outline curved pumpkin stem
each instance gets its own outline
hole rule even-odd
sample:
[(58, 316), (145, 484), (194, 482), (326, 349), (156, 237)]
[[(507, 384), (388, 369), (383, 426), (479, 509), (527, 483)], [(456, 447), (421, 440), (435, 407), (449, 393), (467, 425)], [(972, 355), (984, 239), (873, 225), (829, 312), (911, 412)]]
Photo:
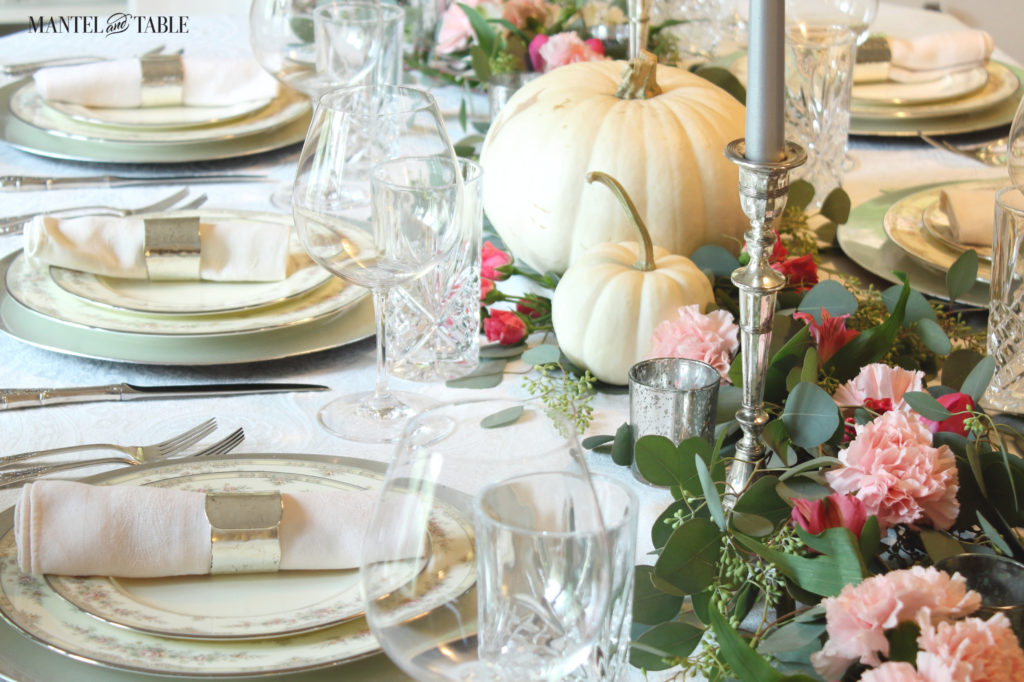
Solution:
[(591, 171), (586, 176), (588, 183), (599, 182), (609, 188), (616, 197), (629, 217), (640, 236), (643, 248), (640, 258), (633, 264), (634, 268), (644, 271), (650, 271), (656, 269), (653, 248), (653, 244), (648, 230), (634, 203), (621, 183), (611, 176), (603, 172), (597, 171)]
[(657, 56), (648, 51), (642, 50), (637, 57), (629, 62), (623, 73), (623, 79), (615, 94), (619, 99), (634, 100), (641, 100), (653, 98), (661, 94), (662, 90), (656, 81)]

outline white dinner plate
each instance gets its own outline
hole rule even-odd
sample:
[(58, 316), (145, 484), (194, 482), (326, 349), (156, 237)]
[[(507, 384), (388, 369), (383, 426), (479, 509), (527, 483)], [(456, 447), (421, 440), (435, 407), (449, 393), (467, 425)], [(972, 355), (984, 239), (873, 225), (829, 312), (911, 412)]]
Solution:
[(203, 107), (180, 106), (143, 107), (129, 109), (92, 107), (64, 102), (47, 102), (50, 107), (61, 114), (88, 124), (127, 128), (157, 129), (168, 128), (184, 128), (219, 124), (248, 115), (253, 114), (273, 102), (273, 97), (239, 102), (231, 105)]
[[(930, 238), (929, 233), (924, 223), (924, 216), (927, 209), (937, 201), (941, 187), (935, 187), (911, 194), (895, 202), (884, 215), (883, 224), (887, 236), (909, 256), (923, 265), (945, 273), (963, 252), (953, 249), (941, 242)], [(978, 278), (980, 282), (989, 283), (991, 276), (991, 263), (981, 260), (978, 267)], [(995, 186), (992, 182), (983, 181), (976, 183), (971, 183), (966, 186)]]
[(1019, 78), (1009, 68), (998, 62), (990, 62), (987, 66), (988, 79), (984, 86), (972, 93), (961, 97), (917, 104), (895, 105), (881, 104), (856, 100), (851, 103), (851, 117), (858, 119), (891, 119), (906, 120), (929, 119), (973, 113), (987, 109), (1013, 96), (1020, 86)]
[(24, 123), (58, 137), (95, 142), (139, 143), (153, 145), (170, 145), (203, 143), (242, 138), (274, 130), (300, 118), (309, 112), (310, 101), (302, 94), (286, 88), (269, 104), (250, 115), (217, 125), (179, 129), (159, 129), (97, 126), (64, 116), (49, 106), (37, 91), (32, 81), (12, 92), (9, 105), (11, 113)]
[[(215, 314), (244, 311), (290, 300), (308, 292), (327, 281), (332, 275), (308, 257), (298, 236), (292, 230), (287, 275), (285, 280), (273, 282), (157, 281), (108, 277), (59, 267), (50, 267), (50, 276), (59, 287), (70, 293), (97, 304), (119, 310), (157, 314), (190, 315)], [(281, 214), (234, 211), (201, 211), (159, 213), (166, 217), (178, 215), (198, 215), (203, 223), (230, 219), (291, 225), (292, 217)]]
[[(379, 647), (362, 617), (312, 632), (275, 638), (225, 641), (201, 641), (160, 637), (113, 626), (87, 613), (59, 596), (42, 576), (22, 574), (18, 569), (12, 528), (12, 514), (9, 510), (0, 519), (0, 614), (15, 627), (47, 647), (83, 661), (126, 670), (191, 677), (227, 677), (280, 674), (330, 666), (374, 653)], [(384, 464), (346, 458), (293, 455), (247, 455), (188, 460), (129, 468), (90, 479), (93, 483), (108, 485), (150, 485), (191, 490), (291, 491), (380, 486)], [(472, 531), (459, 499), (431, 520), (432, 546), (441, 550), (432, 557), (431, 571), (436, 570), (431, 591), (424, 595), (423, 600), (449, 599), (470, 590), (475, 582), (475, 564), (457, 559), (471, 553)], [(285, 618), (296, 612), (282, 596), (270, 591), (250, 591), (246, 577), (221, 576), (240, 583), (231, 589), (235, 595), (249, 593), (254, 609), (268, 612), (277, 607)], [(183, 602), (194, 602), (203, 591), (185, 581), (175, 586)], [(418, 605), (411, 602), (409, 609), (414, 611)]]
[(855, 107), (862, 103), (869, 105), (913, 105), (936, 102), (964, 96), (974, 92), (985, 86), (989, 79), (988, 71), (983, 65), (973, 69), (949, 74), (935, 80), (918, 83), (901, 83), (890, 81), (854, 84), (852, 88), (852, 106)]
[[(957, 241), (953, 233), (948, 216), (942, 209), (938, 199), (924, 210), (922, 218), (923, 225), (930, 237), (959, 253), (972, 249), (976, 251), (980, 259), (991, 261), (992, 255), (991, 247), (979, 245), (968, 245)], [(992, 188), (998, 188), (997, 183), (991, 183)]]

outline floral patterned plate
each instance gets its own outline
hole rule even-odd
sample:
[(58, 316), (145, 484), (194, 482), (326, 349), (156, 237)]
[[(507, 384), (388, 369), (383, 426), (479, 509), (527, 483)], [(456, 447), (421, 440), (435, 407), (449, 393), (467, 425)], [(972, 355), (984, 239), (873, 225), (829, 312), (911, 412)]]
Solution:
[[(127, 670), (194, 677), (229, 677), (279, 674), (325, 667), (367, 656), (380, 649), (362, 617), (308, 632), (269, 639), (223, 640), (171, 639), (117, 627), (89, 615), (61, 597), (41, 576), (22, 574), (18, 569), (11, 525), (13, 513), (10, 509), (0, 517), (0, 612), (13, 626), (49, 648), (86, 662)], [(102, 475), (89, 480), (94, 483), (112, 485), (153, 485), (193, 490), (307, 490), (327, 487), (344, 488), (379, 486), (384, 468), (383, 464), (346, 458), (285, 455), (244, 455), (141, 466)], [(464, 510), (452, 506), (431, 525), (433, 561), (465, 556), (473, 538)], [(304, 608), (282, 607), (270, 584), (246, 584), (246, 578), (218, 576), (219, 582), (239, 581), (229, 588), (239, 594), (247, 591), (259, 618), (263, 618), (265, 627), (276, 607), (282, 618), (281, 631), (288, 632), (293, 620), (310, 622)], [(466, 592), (475, 582), (475, 565), (454, 559), (438, 570), (432, 598), (445, 598)], [(160, 609), (149, 607), (158, 618), (169, 617), (165, 609), (176, 597), (181, 604), (197, 604), (202, 598), (216, 593), (216, 589), (204, 593), (183, 580), (168, 586)], [(317, 603), (316, 586), (337, 590), (339, 584), (314, 578), (317, 583), (307, 594), (305, 607)], [(131, 606), (141, 615), (148, 607), (140, 601)], [(134, 591), (136, 600), (144, 593)]]

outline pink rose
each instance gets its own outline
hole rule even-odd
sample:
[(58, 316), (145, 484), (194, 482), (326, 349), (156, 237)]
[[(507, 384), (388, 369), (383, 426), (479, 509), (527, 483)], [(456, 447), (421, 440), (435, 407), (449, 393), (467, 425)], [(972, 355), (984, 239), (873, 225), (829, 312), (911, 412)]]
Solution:
[(508, 0), (505, 4), (501, 17), (521, 29), (527, 28), (532, 18), (535, 28), (546, 28), (553, 19), (557, 17), (559, 11), (556, 6), (542, 0)]
[(549, 36), (542, 34), (538, 34), (532, 38), (528, 46), (528, 53), (531, 66), (534, 72), (544, 73), (544, 62), (540, 54), (540, 48), (549, 41)]
[(488, 294), (495, 289), (495, 285), (494, 281), (485, 277), (481, 277), (481, 287), (480, 300), (484, 302), (487, 298)]
[(971, 417), (970, 412), (974, 410), (976, 406), (971, 396), (963, 393), (951, 393), (938, 397), (937, 401), (954, 415), (937, 423), (922, 416), (921, 420), (931, 433), (942, 432), (950, 432), (965, 436), (969, 433), (964, 421)]
[(492, 15), (497, 16), (499, 12), (498, 8), (485, 0), (453, 0), (442, 17), (435, 48), (435, 53), (444, 55), (459, 51), (468, 47), (474, 35), (472, 27), (468, 17), (458, 4), (464, 4), (479, 11), (486, 16)]
[(867, 511), (863, 502), (854, 496), (835, 493), (819, 500), (794, 499), (794, 507), (791, 514), (793, 522), (809, 533), (816, 535), (830, 528), (842, 527), (846, 528), (859, 538), (867, 517)]
[(879, 667), (865, 671), (860, 678), (860, 682), (931, 682), (928, 678), (922, 677), (914, 667), (913, 665), (905, 662), (885, 662)]
[(812, 654), (811, 661), (816, 671), (827, 680), (836, 680), (842, 677), (848, 667), (858, 660), (864, 665), (879, 666), (882, 662), (880, 656), (889, 656), (889, 643), (884, 633), (902, 622), (918, 620), (922, 612), (929, 618), (961, 617), (974, 612), (981, 604), (980, 596), (975, 592), (967, 590), (965, 580), (958, 574), (950, 575), (933, 568), (915, 566), (909, 569), (898, 570), (868, 578), (856, 585), (846, 585), (838, 596), (821, 600), (826, 613), (828, 640), (820, 651)]
[(923, 523), (941, 530), (950, 528), (958, 515), (959, 505), (956, 499), (958, 480), (955, 458), (948, 446), (933, 447), (931, 434), (914, 413), (890, 411), (870, 422), (856, 427), (856, 436), (847, 448), (838, 454), (843, 467), (826, 472), (826, 479), (834, 491), (842, 493), (853, 493), (865, 503), (869, 514), (876, 515), (882, 529), (901, 523), (908, 524)]
[(845, 325), (849, 314), (832, 317), (825, 308), (821, 308), (821, 322), (820, 326), (810, 314), (799, 312), (793, 314), (794, 318), (804, 322), (808, 327), (817, 349), (819, 368), (840, 349), (860, 333), (855, 330), (847, 330)]
[(723, 377), (727, 376), (732, 356), (739, 347), (738, 335), (739, 329), (728, 311), (718, 310), (702, 315), (697, 304), (678, 308), (678, 319), (662, 321), (655, 329), (652, 335), (649, 358), (668, 357), (676, 357), (702, 361), (716, 368)]
[(495, 247), (490, 241), (486, 241), (482, 247), (481, 258), (482, 259), (481, 272), (482, 276), (495, 281), (499, 281), (507, 279), (509, 275), (498, 272), (497, 268), (511, 263), (512, 261), (510, 254)]
[(954, 622), (920, 623), (921, 631), (918, 641), (917, 669), (924, 680), (981, 681), (1024, 680), (1024, 653), (1017, 638), (1011, 629), (1009, 620), (1002, 614), (997, 614), (986, 620), (971, 618)]
[(514, 345), (520, 342), (526, 334), (526, 326), (523, 320), (513, 312), (500, 310), (492, 310), (489, 317), (484, 319), (483, 325), (486, 338), (490, 341), (497, 341), (503, 345)]
[(881, 363), (873, 363), (863, 367), (857, 377), (839, 387), (833, 395), (835, 402), (842, 407), (864, 406), (869, 398), (875, 400), (888, 399), (892, 401), (891, 409), (905, 411), (910, 409), (903, 399), (903, 395), (907, 392), (923, 390), (923, 372), (891, 367)]
[[(600, 40), (595, 39), (581, 40), (574, 30), (549, 36), (546, 41), (537, 41), (538, 36), (531, 41), (530, 48), (531, 63), (536, 71), (547, 72), (558, 67), (573, 63), (600, 60), (604, 60), (604, 47)], [(538, 43), (536, 51), (536, 59), (534, 59), (534, 43)]]

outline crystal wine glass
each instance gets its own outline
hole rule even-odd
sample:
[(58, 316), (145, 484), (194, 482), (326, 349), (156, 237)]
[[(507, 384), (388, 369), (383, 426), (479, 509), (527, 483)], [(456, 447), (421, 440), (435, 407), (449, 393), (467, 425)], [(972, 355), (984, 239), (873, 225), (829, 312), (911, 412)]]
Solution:
[(541, 407), (510, 400), (452, 402), (426, 411), (410, 420), (385, 479), (364, 543), (361, 570), (369, 626), (391, 660), (416, 680), (512, 680), (564, 678), (586, 666), (608, 613), (611, 558), (601, 510), (571, 425)]
[(409, 281), (433, 268), (456, 245), (465, 221), (455, 220), (461, 196), (462, 176), (434, 97), (420, 89), (372, 84), (330, 91), (320, 98), (299, 159), (292, 200), (294, 221), (308, 254), (320, 265), (350, 283), (373, 290), (377, 335), (377, 384), (373, 392), (343, 396), (320, 409), (319, 420), (328, 430), (347, 439), (368, 442), (396, 442), (406, 418), (434, 402), (421, 395), (392, 393), (387, 386), (383, 316), (388, 289)]
[(1007, 142), (1007, 149), (1008, 171), (1011, 183), (1024, 191), (1024, 98), (1022, 98), (1015, 115)]

